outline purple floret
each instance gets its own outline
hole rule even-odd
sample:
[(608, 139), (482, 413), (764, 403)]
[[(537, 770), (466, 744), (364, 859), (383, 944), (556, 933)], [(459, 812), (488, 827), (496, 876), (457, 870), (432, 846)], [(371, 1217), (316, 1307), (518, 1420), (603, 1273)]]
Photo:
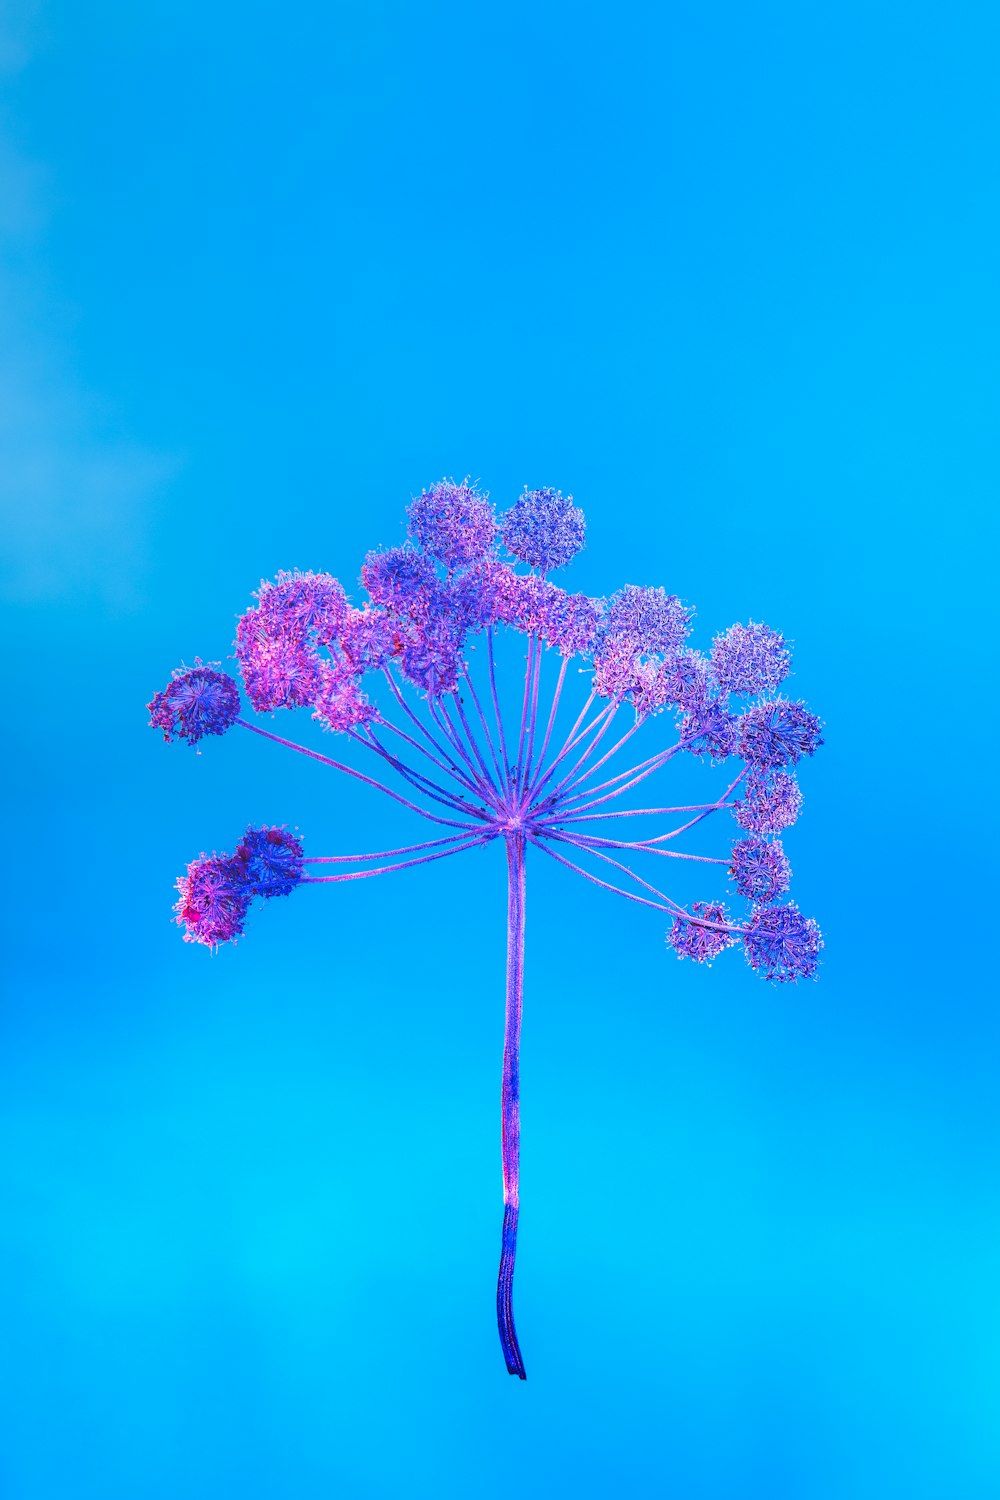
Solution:
[(749, 695), (774, 692), (790, 671), (790, 654), (781, 635), (762, 624), (751, 621), (747, 625), (735, 624), (714, 640), (711, 655), (712, 672), (717, 685), (725, 691)]
[(627, 585), (610, 598), (601, 635), (609, 640), (626, 638), (634, 643), (637, 654), (669, 656), (680, 650), (689, 632), (693, 611), (684, 605), (678, 597), (667, 593), (663, 588)]
[(792, 775), (784, 770), (768, 771), (751, 767), (744, 782), (744, 796), (733, 805), (734, 817), (740, 826), (752, 832), (767, 834), (777, 833), (794, 824), (801, 810), (803, 800), (801, 791)]
[(460, 484), (444, 479), (421, 493), (407, 509), (409, 535), (422, 551), (451, 569), (466, 566), (483, 556), (492, 547), (497, 528), (493, 510), (486, 496), (466, 479)]
[(247, 885), (242, 861), (226, 856), (202, 856), (188, 866), (187, 874), (177, 879), (176, 886), (180, 894), (174, 907), (176, 923), (184, 928), (184, 940), (212, 947), (235, 939), (242, 934), (252, 889)]
[(755, 835), (734, 842), (729, 872), (741, 896), (755, 903), (769, 903), (789, 889), (791, 868), (780, 841), (767, 842)]
[(706, 696), (700, 702), (694, 701), (688, 711), (682, 715), (680, 728), (684, 749), (695, 756), (708, 755), (714, 763), (722, 762), (734, 752), (740, 720), (729, 709), (725, 699)]
[(582, 510), (574, 506), (572, 496), (564, 497), (560, 491), (548, 488), (531, 491), (526, 489), (502, 519), (500, 529), (504, 544), (512, 555), (543, 574), (568, 564), (585, 545), (585, 522)]
[(237, 632), (236, 653), (248, 698), (257, 712), (299, 708), (312, 704), (321, 685), (321, 660), (310, 645), (302, 643), (292, 635), (274, 636), (269, 633), (266, 620), (259, 609), (251, 609), (240, 618)]
[(303, 869), (303, 848), (300, 840), (283, 827), (251, 827), (246, 831), (236, 850), (235, 860), (242, 866), (244, 881), (253, 894), (268, 898), (279, 895), (287, 895), (301, 880)]
[(667, 936), (667, 941), (680, 958), (690, 958), (698, 963), (709, 963), (725, 949), (734, 945), (736, 938), (734, 934), (717, 926), (703, 925), (709, 923), (730, 925), (731, 919), (721, 903), (708, 903), (696, 901), (691, 904), (691, 916), (678, 916)]
[(401, 614), (423, 616), (430, 610), (439, 591), (438, 581), (433, 558), (415, 551), (410, 545), (369, 552), (363, 564), (361, 578), (373, 601)]
[(812, 755), (823, 742), (820, 732), (822, 725), (818, 717), (811, 713), (803, 702), (779, 698), (751, 706), (741, 719), (737, 752), (742, 758), (763, 769), (792, 765), (804, 755)]
[(206, 735), (222, 735), (232, 726), (239, 714), (240, 698), (238, 687), (229, 675), (217, 670), (218, 663), (204, 664), (196, 657), (194, 667), (176, 669), (168, 686), (157, 693), (147, 706), (150, 713), (150, 726), (160, 728), (166, 741), (184, 740), (193, 745)]
[(259, 625), (271, 638), (288, 637), (303, 644), (313, 640), (325, 645), (330, 643), (340, 630), (347, 612), (346, 596), (340, 583), (329, 573), (302, 572), (296, 569), (291, 572), (279, 572), (274, 582), (263, 582), (256, 596), (259, 602)]
[(801, 978), (815, 978), (819, 952), (823, 945), (822, 935), (815, 921), (804, 917), (792, 901), (783, 905), (762, 907), (753, 916), (744, 937), (745, 952), (749, 965), (764, 978), (773, 982), (794, 982)]

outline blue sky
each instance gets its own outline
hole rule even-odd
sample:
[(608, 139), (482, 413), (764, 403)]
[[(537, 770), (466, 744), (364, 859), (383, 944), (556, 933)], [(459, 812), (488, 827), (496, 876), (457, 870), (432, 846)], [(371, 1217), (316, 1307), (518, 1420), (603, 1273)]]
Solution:
[[(981, 5), (519, 6), (112, 4), (7, 5), (0, 13), (0, 579), (7, 636), (9, 825), (0, 1093), (3, 1348), (0, 1486), (12, 1500), (159, 1500), (159, 1496), (496, 1496), (512, 1462), (522, 1495), (668, 1494), (691, 1500), (984, 1500), (998, 1491), (996, 983), (984, 925), (991, 908), (992, 576), (997, 459), (996, 19)], [(704, 973), (665, 954), (660, 920), (546, 868), (529, 869), (519, 1326), (531, 1377), (523, 1388), (502, 1370), (491, 1309), (499, 1227), (498, 1109), (504, 912), (502, 859), (495, 849), (260, 912), (239, 948), (215, 957), (183, 945), (169, 920), (173, 878), (202, 849), (227, 848), (249, 820), (297, 825), (315, 853), (405, 843), (413, 827), (320, 769), (232, 736), (195, 755), (146, 729), (143, 705), (181, 659), (224, 659), (252, 589), (282, 566), (328, 568), (353, 592), (365, 550), (398, 541), (409, 496), (442, 474), (475, 475), (503, 506), (527, 483), (571, 490), (588, 517), (588, 544), (566, 581), (590, 593), (661, 582), (697, 607), (697, 645), (735, 620), (764, 619), (795, 641), (795, 687), (827, 720), (827, 745), (803, 771), (806, 812), (787, 840), (798, 900), (825, 928), (825, 965), (817, 986), (773, 991), (732, 955)]]

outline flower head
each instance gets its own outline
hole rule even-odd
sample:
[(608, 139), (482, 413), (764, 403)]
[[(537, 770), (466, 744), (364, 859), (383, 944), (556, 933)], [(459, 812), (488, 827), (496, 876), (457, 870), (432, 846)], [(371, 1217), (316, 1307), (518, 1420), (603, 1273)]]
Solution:
[(252, 891), (246, 882), (244, 866), (240, 860), (224, 856), (203, 856), (188, 865), (187, 874), (176, 881), (179, 898), (174, 907), (176, 923), (184, 928), (184, 940), (214, 947), (224, 942), (233, 941), (242, 933)]
[(254, 708), (259, 712), (303, 707), (313, 702), (321, 681), (321, 660), (312, 646), (291, 634), (274, 636), (269, 632), (267, 619), (260, 609), (252, 608), (240, 618), (237, 631), (236, 653), (247, 694)]
[(744, 796), (733, 804), (734, 817), (740, 826), (755, 833), (771, 834), (779, 832), (793, 824), (799, 815), (803, 800), (801, 791), (793, 776), (784, 770), (767, 771), (751, 766), (743, 784)]
[(772, 982), (793, 982), (803, 977), (815, 977), (819, 952), (823, 945), (821, 933), (815, 921), (804, 917), (792, 901), (780, 906), (765, 906), (755, 912), (744, 935), (744, 945), (747, 961), (753, 969)]
[(237, 848), (234, 860), (242, 866), (244, 882), (253, 894), (268, 898), (278, 895), (287, 895), (301, 879), (303, 870), (303, 848), (300, 840), (283, 827), (259, 827), (249, 826)]
[(699, 963), (709, 963), (723, 951), (736, 943), (735, 935), (724, 928), (732, 921), (722, 904), (696, 901), (691, 904), (691, 915), (677, 916), (667, 936), (667, 941), (680, 958), (688, 957)]
[(218, 663), (204, 664), (196, 657), (194, 667), (175, 669), (168, 687), (156, 693), (148, 705), (151, 726), (162, 730), (166, 741), (182, 739), (193, 745), (206, 735), (221, 735), (229, 729), (238, 717), (240, 705), (239, 690), (234, 680), (226, 673), (216, 670)]
[(708, 755), (714, 763), (722, 762), (732, 754), (736, 744), (739, 721), (729, 708), (725, 698), (706, 695), (700, 701), (693, 699), (687, 712), (682, 715), (680, 728), (684, 749), (695, 756)]
[(791, 875), (791, 868), (780, 841), (768, 842), (756, 835), (737, 840), (733, 846), (729, 872), (740, 895), (754, 903), (763, 904), (771, 902), (788, 889)]
[(668, 656), (680, 649), (690, 631), (690, 623), (693, 613), (677, 596), (668, 594), (663, 588), (627, 585), (610, 598), (602, 630), (603, 637), (620, 640), (627, 638), (633, 643), (637, 655), (653, 655)]
[(740, 721), (737, 753), (744, 759), (763, 769), (776, 768), (794, 764), (804, 755), (813, 755), (816, 749), (824, 743), (820, 733), (822, 723), (802, 702), (779, 698), (750, 706)]
[(296, 569), (291, 572), (279, 572), (274, 582), (263, 582), (256, 595), (259, 602), (258, 624), (271, 638), (288, 637), (303, 644), (312, 639), (327, 645), (337, 634), (347, 614), (346, 596), (340, 583), (329, 573), (302, 572)]
[(781, 635), (764, 625), (750, 621), (747, 625), (735, 624), (714, 640), (711, 655), (712, 672), (715, 682), (724, 691), (750, 695), (774, 692), (788, 674), (790, 667), (790, 654)]
[(585, 522), (582, 510), (574, 506), (572, 496), (564, 497), (560, 491), (547, 488), (529, 491), (528, 487), (502, 519), (500, 529), (504, 544), (513, 556), (543, 574), (568, 564), (585, 545)]
[(439, 587), (433, 557), (416, 551), (410, 545), (368, 552), (363, 565), (361, 578), (373, 601), (398, 614), (420, 616), (428, 613)]
[(444, 479), (421, 493), (407, 509), (409, 535), (422, 551), (451, 569), (465, 566), (483, 556), (492, 546), (497, 529), (493, 511), (486, 494), (482, 494), (466, 479), (460, 484)]

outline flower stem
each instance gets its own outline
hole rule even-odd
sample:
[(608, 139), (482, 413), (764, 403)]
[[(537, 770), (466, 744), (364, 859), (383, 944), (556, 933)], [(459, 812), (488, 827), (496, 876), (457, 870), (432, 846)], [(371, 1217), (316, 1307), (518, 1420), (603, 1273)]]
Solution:
[(508, 895), (507, 986), (502, 1085), (502, 1156), (504, 1199), (502, 1246), (497, 1291), (497, 1311), (499, 1335), (508, 1372), (524, 1380), (526, 1376), (515, 1330), (512, 1302), (512, 1290), (519, 1208), (519, 1047), (522, 1010), (525, 903), (525, 836), (519, 832), (507, 835)]

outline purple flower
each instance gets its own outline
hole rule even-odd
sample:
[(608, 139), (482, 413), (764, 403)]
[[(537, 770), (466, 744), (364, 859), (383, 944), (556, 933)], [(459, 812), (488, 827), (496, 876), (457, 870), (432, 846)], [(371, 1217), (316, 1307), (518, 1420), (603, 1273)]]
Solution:
[(733, 809), (735, 819), (740, 826), (755, 833), (771, 834), (777, 833), (794, 824), (801, 810), (802, 794), (793, 776), (784, 770), (768, 771), (751, 767), (744, 782), (744, 797), (735, 802)]
[(744, 759), (763, 769), (792, 765), (804, 755), (813, 755), (816, 749), (824, 743), (820, 733), (822, 722), (801, 702), (779, 698), (751, 706), (741, 718), (737, 753)]
[(707, 696), (699, 702), (694, 701), (687, 712), (682, 715), (680, 728), (685, 751), (695, 755), (708, 755), (715, 764), (725, 760), (735, 749), (739, 720), (730, 710), (725, 699)]
[(526, 489), (502, 519), (500, 529), (503, 542), (513, 556), (543, 574), (568, 564), (585, 545), (585, 522), (583, 512), (573, 505), (573, 496), (563, 497), (561, 491), (546, 488), (530, 491)]
[(691, 904), (692, 916), (677, 917), (667, 935), (667, 941), (681, 959), (687, 957), (698, 963), (709, 963), (727, 948), (734, 945), (736, 938), (733, 933), (722, 928), (706, 924), (731, 924), (731, 919), (721, 903), (708, 903), (696, 901)]
[(410, 538), (427, 554), (451, 569), (465, 566), (483, 556), (492, 546), (497, 529), (492, 507), (486, 496), (466, 479), (460, 484), (445, 479), (424, 491), (407, 508)]
[(729, 873), (734, 880), (738, 893), (743, 897), (757, 904), (769, 903), (788, 889), (791, 875), (790, 865), (779, 840), (768, 842), (756, 835), (736, 841), (733, 846)]
[(714, 640), (711, 655), (712, 670), (715, 682), (724, 691), (750, 695), (774, 692), (788, 674), (790, 667), (790, 654), (781, 635), (764, 625), (750, 621), (747, 625), (735, 624)]
[(251, 609), (240, 618), (237, 632), (236, 653), (248, 698), (258, 712), (298, 708), (312, 704), (321, 684), (321, 660), (311, 646), (303, 644), (292, 635), (274, 637), (268, 633), (266, 620), (259, 609)]
[(358, 673), (379, 669), (403, 647), (398, 627), (382, 607), (366, 605), (361, 609), (348, 609), (338, 643), (346, 665)]
[(823, 945), (821, 933), (815, 921), (804, 917), (792, 901), (780, 906), (765, 906), (755, 912), (744, 936), (744, 945), (747, 961), (754, 970), (771, 982), (793, 982), (801, 978), (815, 977), (819, 952)]
[(679, 650), (690, 631), (690, 622), (693, 612), (674, 595), (667, 594), (663, 588), (627, 585), (610, 598), (601, 636), (610, 640), (626, 638), (632, 642), (638, 655), (652, 655), (669, 656)]
[(238, 717), (240, 705), (239, 690), (234, 680), (227, 674), (217, 670), (218, 663), (205, 664), (197, 657), (193, 668), (176, 668), (167, 687), (156, 693), (147, 707), (150, 712), (150, 726), (162, 730), (165, 741), (184, 740), (193, 745), (206, 735), (221, 735), (229, 729)]
[(400, 615), (422, 617), (427, 614), (439, 593), (438, 582), (433, 559), (406, 546), (368, 552), (363, 565), (361, 578), (373, 601)]
[(176, 923), (184, 928), (184, 940), (214, 947), (222, 943), (235, 940), (242, 932), (252, 892), (246, 883), (244, 869), (240, 860), (224, 856), (202, 856), (188, 866), (187, 874), (176, 881), (179, 898), (174, 907)]
[(259, 602), (258, 625), (270, 638), (289, 637), (303, 645), (312, 639), (326, 645), (335, 638), (343, 623), (347, 612), (346, 594), (338, 581), (328, 573), (301, 572), (297, 569), (290, 572), (279, 572), (274, 582), (263, 582), (256, 596)]
[(235, 861), (242, 867), (244, 884), (255, 894), (267, 898), (279, 895), (287, 895), (300, 881), (303, 871), (303, 848), (300, 840), (283, 827), (259, 827), (249, 826), (236, 849)]
[(327, 729), (337, 732), (345, 732), (374, 718), (376, 712), (362, 691), (357, 674), (340, 665), (332, 666), (320, 662), (317, 683), (310, 702), (314, 708), (313, 717)]

